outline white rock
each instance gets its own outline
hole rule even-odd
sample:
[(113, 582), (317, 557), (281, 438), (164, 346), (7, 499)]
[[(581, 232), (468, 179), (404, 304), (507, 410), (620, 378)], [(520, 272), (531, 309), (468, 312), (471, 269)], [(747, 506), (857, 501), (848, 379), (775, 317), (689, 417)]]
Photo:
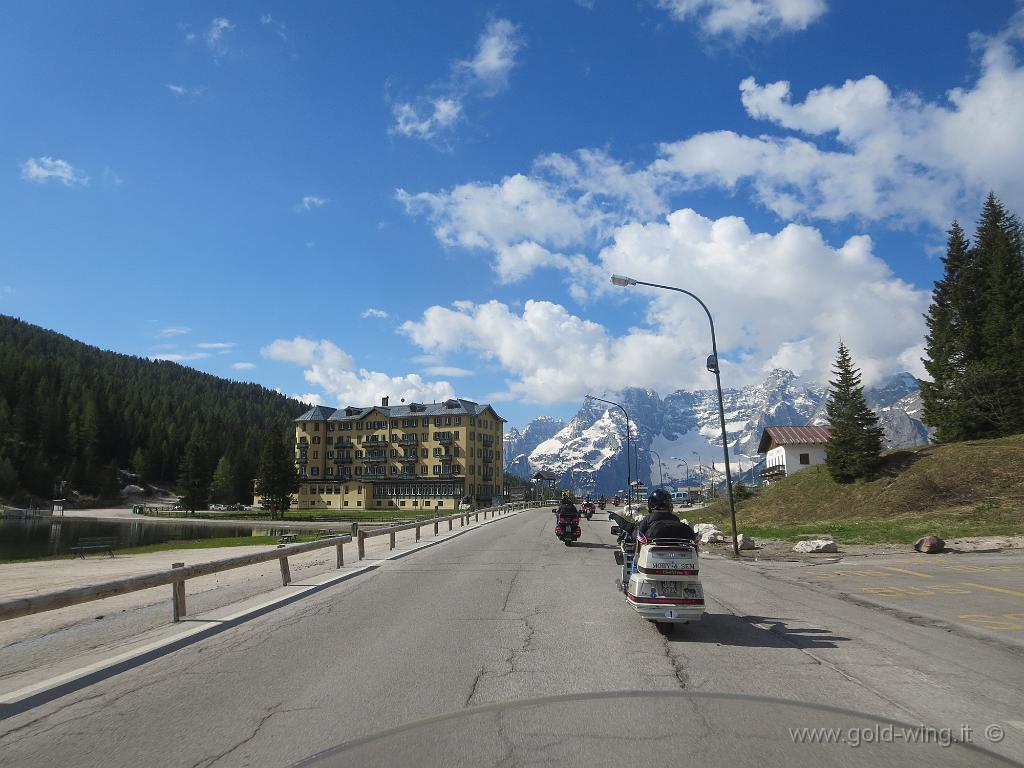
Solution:
[(693, 527), (696, 534), (701, 535), (706, 531), (710, 530), (713, 531), (717, 531), (718, 529), (716, 525), (712, 523), (697, 523)]
[(737, 541), (738, 549), (743, 550), (751, 550), (756, 548), (756, 543), (752, 538), (740, 533), (737, 537)]
[(703, 534), (700, 537), (700, 543), (703, 544), (720, 543), (725, 541), (725, 536), (721, 531), (715, 530), (705, 530)]
[(838, 552), (838, 548), (835, 542), (830, 540), (820, 540), (799, 541), (793, 548), (793, 552), (804, 553), (817, 553), (821, 552), (828, 553), (833, 553)]
[(124, 496), (144, 494), (145, 493), (145, 489), (137, 485), (129, 484), (124, 487), (120, 493)]

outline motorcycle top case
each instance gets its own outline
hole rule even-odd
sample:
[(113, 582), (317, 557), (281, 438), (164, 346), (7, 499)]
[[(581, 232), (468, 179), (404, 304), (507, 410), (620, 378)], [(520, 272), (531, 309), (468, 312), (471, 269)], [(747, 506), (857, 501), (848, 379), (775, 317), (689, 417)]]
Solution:
[(696, 579), (699, 573), (698, 556), (695, 548), (685, 545), (665, 545), (656, 543), (642, 546), (637, 559), (636, 570), (640, 573), (662, 580), (691, 579)]

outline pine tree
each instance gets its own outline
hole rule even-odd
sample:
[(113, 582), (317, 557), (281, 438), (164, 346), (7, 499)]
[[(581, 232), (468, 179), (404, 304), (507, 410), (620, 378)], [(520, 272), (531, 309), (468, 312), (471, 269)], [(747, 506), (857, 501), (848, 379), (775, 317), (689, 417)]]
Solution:
[(921, 390), (926, 422), (936, 429), (936, 438), (943, 442), (1000, 436), (1024, 431), (1024, 237), (1020, 220), (1005, 209), (992, 192), (983, 206), (972, 248), (957, 223), (953, 222), (947, 246), (944, 277), (936, 283), (926, 321), (929, 329), (926, 339), (927, 358), (922, 360), (933, 381), (923, 382)]
[(235, 500), (234, 479), (234, 475), (232, 467), (227, 455), (225, 453), (219, 460), (213, 475), (211, 493), (213, 500), (220, 503), (233, 503)]
[(268, 433), (264, 440), (264, 445), (257, 472), (255, 487), (256, 493), (271, 505), (271, 516), (275, 518), (275, 513), (279, 513), (282, 518), (290, 505), (291, 496), (298, 491), (300, 483), (293, 453), (277, 433)]
[(932, 380), (920, 383), (926, 422), (936, 429), (936, 437), (941, 443), (964, 439), (963, 409), (958, 398), (960, 381), (967, 365), (980, 359), (980, 330), (977, 320), (978, 291), (977, 278), (978, 270), (966, 236), (958, 222), (954, 221), (949, 231), (943, 278), (935, 283), (931, 305), (926, 316), (928, 331), (925, 341), (927, 357), (922, 361)]
[(199, 509), (205, 509), (209, 502), (211, 478), (205, 453), (205, 448), (199, 441), (191, 440), (187, 445), (179, 466), (178, 481), (178, 491), (181, 496), (181, 503), (186, 512), (194, 513)]
[(845, 483), (867, 476), (879, 465), (882, 446), (883, 431), (878, 424), (878, 417), (867, 407), (859, 370), (854, 368), (852, 359), (847, 348), (840, 341), (834, 372), (836, 381), (831, 381), (827, 409), (831, 432), (826, 449), (826, 463), (830, 473), (837, 482)]

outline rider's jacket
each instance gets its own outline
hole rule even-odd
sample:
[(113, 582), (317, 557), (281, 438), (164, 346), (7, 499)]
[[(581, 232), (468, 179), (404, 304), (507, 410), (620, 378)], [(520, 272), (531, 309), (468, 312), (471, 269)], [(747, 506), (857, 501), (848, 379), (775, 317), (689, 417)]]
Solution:
[(650, 540), (657, 538), (673, 538), (693, 540), (695, 535), (692, 527), (682, 521), (672, 511), (665, 509), (655, 509), (639, 522), (637, 529), (638, 534)]
[(579, 518), (580, 514), (575, 505), (568, 503), (562, 503), (558, 508), (557, 513), (558, 517)]

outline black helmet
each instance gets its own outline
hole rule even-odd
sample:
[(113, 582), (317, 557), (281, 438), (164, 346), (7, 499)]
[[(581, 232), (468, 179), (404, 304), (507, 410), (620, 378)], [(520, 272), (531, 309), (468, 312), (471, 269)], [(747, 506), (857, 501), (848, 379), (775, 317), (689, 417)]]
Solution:
[(650, 510), (663, 509), (671, 511), (673, 507), (671, 496), (667, 490), (659, 488), (650, 495), (648, 501), (648, 506)]

